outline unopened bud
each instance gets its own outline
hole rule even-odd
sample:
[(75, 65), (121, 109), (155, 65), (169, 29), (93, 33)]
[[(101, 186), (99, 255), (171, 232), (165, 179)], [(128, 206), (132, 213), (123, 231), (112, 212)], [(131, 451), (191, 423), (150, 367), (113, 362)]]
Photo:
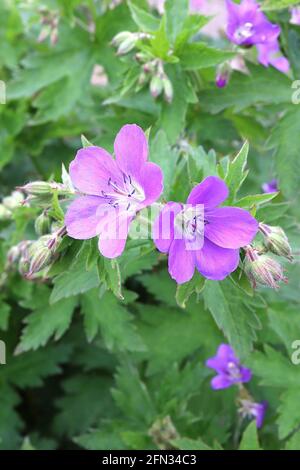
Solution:
[(226, 62), (218, 67), (217, 69), (216, 78), (216, 86), (219, 88), (224, 88), (228, 83), (230, 76), (231, 72), (231, 68), (228, 62)]
[(29, 251), (30, 257), (30, 264), (28, 274), (30, 276), (40, 271), (46, 267), (50, 264), (53, 258), (53, 254), (52, 250), (48, 246), (51, 236), (44, 236), (32, 244)]
[(53, 191), (53, 190), (57, 190), (61, 188), (61, 187), (62, 186), (57, 183), (53, 183), (41, 181), (37, 181), (29, 183), (21, 188), (24, 192), (30, 195), (37, 196), (44, 196), (51, 195)]
[(11, 195), (4, 198), (3, 199), (3, 205), (9, 210), (13, 210), (20, 206), (23, 203), (24, 199), (22, 192), (18, 191), (13, 191)]
[(117, 50), (117, 55), (124, 55), (131, 51), (135, 46), (138, 39), (137, 38), (133, 33), (132, 35), (125, 40), (121, 43)]
[(51, 204), (52, 198), (52, 194), (47, 194), (45, 195), (34, 196), (32, 195), (28, 196), (24, 202), (24, 205), (31, 207), (48, 208)]
[(165, 75), (162, 81), (163, 83), (164, 94), (165, 100), (169, 103), (170, 103), (174, 100), (173, 99), (174, 92), (172, 83), (169, 78)]
[(151, 80), (150, 85), (150, 89), (151, 95), (155, 98), (156, 98), (161, 95), (161, 94), (163, 90), (163, 81), (160, 75), (154, 75)]
[(49, 216), (44, 213), (43, 213), (39, 215), (35, 221), (35, 230), (37, 234), (37, 235), (41, 236), (46, 234), (49, 233), (51, 225), (50, 219)]
[(288, 238), (284, 231), (281, 227), (275, 227), (260, 223), (259, 228), (264, 237), (264, 243), (267, 249), (279, 256), (286, 257), (289, 261), (293, 261), (292, 251), (289, 242)]
[(145, 73), (142, 72), (139, 76), (138, 83), (138, 84), (142, 86), (143, 85), (148, 81), (148, 79)]
[(159, 449), (165, 450), (172, 448), (172, 441), (178, 438), (179, 435), (169, 415), (164, 418), (156, 420), (149, 431), (149, 434)]
[(10, 267), (20, 259), (21, 253), (20, 249), (18, 245), (15, 245), (10, 248), (7, 254), (7, 267)]
[(287, 283), (287, 279), (284, 275), (283, 269), (280, 263), (275, 260), (267, 255), (264, 254), (260, 255), (256, 250), (251, 247), (245, 247), (246, 255), (244, 265), (244, 270), (246, 274), (251, 282), (255, 289), (257, 285), (263, 285), (274, 289), (278, 289), (279, 287), (278, 283), (282, 281)]
[(0, 204), (0, 221), (3, 221), (10, 220), (12, 215), (11, 211), (6, 208), (3, 204)]
[(145, 53), (141, 52), (139, 52), (135, 54), (135, 58), (138, 62), (143, 63), (147, 61), (148, 59), (149, 61), (149, 55)]
[(111, 44), (116, 47), (120, 46), (122, 42), (126, 41), (129, 38), (134, 34), (128, 31), (124, 31), (119, 33), (112, 39), (112, 40)]

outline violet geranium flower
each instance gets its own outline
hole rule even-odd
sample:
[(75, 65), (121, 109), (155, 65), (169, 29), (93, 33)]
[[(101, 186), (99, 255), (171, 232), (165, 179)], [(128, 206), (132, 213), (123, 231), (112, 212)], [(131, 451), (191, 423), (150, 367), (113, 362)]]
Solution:
[(195, 268), (205, 277), (212, 280), (222, 280), (237, 268), (239, 261), (239, 249), (252, 241), (258, 231), (258, 223), (247, 211), (236, 207), (216, 207), (228, 197), (229, 191), (224, 181), (217, 177), (211, 176), (192, 189), (186, 204), (170, 202), (164, 207), (155, 221), (153, 228), (153, 239), (159, 251), (169, 254), (168, 264), (171, 277), (181, 284), (190, 280), (193, 276)]
[(239, 414), (240, 413), (242, 417), (246, 417), (253, 418), (256, 420), (256, 426), (257, 428), (261, 428), (263, 424), (265, 414), (268, 406), (268, 402), (266, 401), (262, 401), (261, 403), (257, 403), (250, 400), (240, 400), (241, 406), (239, 410)]
[(260, 9), (260, 5), (254, 0), (244, 0), (239, 4), (234, 3), (232, 0), (226, 0), (226, 4), (228, 13), (227, 36), (235, 44), (243, 46), (250, 46), (258, 44), (262, 44), (268, 42), (272, 42), (280, 35), (280, 26), (271, 23)]
[(300, 6), (291, 8), (291, 14), (290, 23), (296, 25), (300, 25)]
[(272, 180), (263, 184), (262, 186), (262, 190), (266, 193), (278, 192), (279, 190), (278, 185), (278, 181), (275, 179)]
[(159, 166), (147, 161), (148, 155), (148, 146), (146, 137), (142, 129), (136, 125), (125, 125), (118, 133), (114, 143), (115, 159), (103, 148), (92, 146), (79, 150), (75, 158), (70, 165), (70, 175), (73, 185), (80, 194), (70, 205), (66, 213), (65, 222), (68, 235), (73, 238), (84, 240), (99, 236), (99, 249), (102, 255), (109, 258), (115, 258), (123, 253), (128, 233), (129, 225), (138, 211), (151, 204), (159, 198), (163, 189), (163, 175)]
[(213, 369), (217, 372), (217, 376), (214, 377), (211, 382), (211, 387), (215, 390), (224, 389), (236, 384), (241, 383), (249, 382), (251, 380), (252, 374), (251, 370), (241, 365), (239, 359), (235, 355), (233, 350), (230, 345), (225, 344), (221, 344), (218, 349), (216, 356), (209, 358), (206, 362), (206, 366)]
[(230, 41), (238, 45), (247, 47), (256, 45), (258, 50), (258, 61), (266, 67), (271, 65), (283, 73), (287, 73), (289, 69), (289, 61), (281, 54), (280, 47), (278, 40), (281, 30), (279, 25), (270, 22), (261, 10), (259, 5), (256, 0), (243, 0), (239, 5), (230, 0), (226, 0), (228, 14), (227, 35)]

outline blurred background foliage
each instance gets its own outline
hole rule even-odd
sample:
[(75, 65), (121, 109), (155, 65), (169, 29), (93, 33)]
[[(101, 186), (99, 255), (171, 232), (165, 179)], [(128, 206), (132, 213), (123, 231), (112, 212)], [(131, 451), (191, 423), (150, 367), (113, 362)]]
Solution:
[[(0, 185), (2, 197), (9, 196), (15, 187), (36, 179), (60, 180), (62, 162), (66, 168), (81, 145), (80, 136), (111, 151), (115, 135), (125, 123), (136, 123), (150, 132), (150, 158), (162, 166), (165, 176), (165, 198), (184, 200), (193, 183), (210, 174), (234, 172), (233, 157), (247, 139), (250, 147), (247, 164), (249, 173), (235, 201), (249, 194), (260, 195), (262, 183), (278, 177), (280, 192), (271, 202), (265, 197), (242, 202), (244, 206), (256, 212), (260, 220), (284, 227), (296, 253), (294, 265), (288, 265), (289, 284), (276, 291), (261, 289), (254, 293), (249, 285), (234, 277), (221, 283), (206, 282), (205, 288), (199, 275), (194, 284), (178, 290), (166, 271), (164, 258), (155, 251), (151, 242), (137, 243), (131, 240), (118, 265), (100, 264), (95, 242), (73, 243), (51, 269), (49, 282), (28, 282), (17, 273), (5, 271), (7, 249), (22, 240), (35, 238), (33, 221), (37, 210), (25, 207), (14, 210), (11, 219), (0, 223), (0, 266), (2, 271), (0, 297), (0, 337), (7, 345), (7, 365), (0, 365), (0, 449), (67, 449), (72, 448), (103, 449), (151, 449), (165, 445), (183, 449), (236, 448), (242, 436), (241, 448), (300, 449), (298, 389), (300, 384), (300, 369), (291, 363), (292, 342), (300, 337), (299, 196), (300, 106), (292, 103), (293, 81), (300, 78), (300, 27), (289, 24), (288, 6), (296, 2), (267, 0), (265, 4), (271, 19), (282, 26), (281, 45), (292, 66), (289, 76), (249, 61), (249, 75), (234, 71), (227, 87), (221, 90), (215, 86), (216, 66), (232, 57), (232, 49), (224, 37), (213, 39), (200, 32), (207, 19), (200, 15), (191, 17), (181, 14), (186, 4), (181, 0), (168, 1), (163, 19), (142, 0), (124, 1), (112, 9), (109, 1), (84, 0), (4, 1), (0, 1), (0, 79), (6, 83), (6, 104), (0, 104)], [(238, 428), (234, 389), (214, 393), (208, 384), (212, 373), (203, 365), (221, 343), (230, 341), (255, 374), (250, 389), (258, 399), (268, 399), (269, 405), (265, 425), (259, 433), (259, 442), (253, 422)], [(149, 32), (155, 36), (149, 47), (151, 54), (163, 60), (174, 91), (172, 103), (152, 97), (147, 86), (138, 86), (140, 66), (133, 53), (119, 57), (110, 43), (115, 35), (123, 30)], [(234, 180), (236, 190), (245, 178), (244, 168), (240, 169)], [(136, 46), (142, 53), (146, 50), (142, 42)], [(50, 14), (52, 27), (45, 29)]]

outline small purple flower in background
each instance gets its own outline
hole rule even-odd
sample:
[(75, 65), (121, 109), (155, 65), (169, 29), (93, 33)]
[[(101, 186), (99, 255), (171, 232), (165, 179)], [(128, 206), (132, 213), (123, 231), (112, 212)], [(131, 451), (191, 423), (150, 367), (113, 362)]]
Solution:
[(277, 25), (270, 22), (260, 9), (260, 5), (254, 0), (243, 0), (239, 5), (230, 0), (226, 0), (228, 14), (227, 35), (230, 40), (237, 45), (248, 46), (274, 41), (280, 35), (280, 27)]
[(300, 7), (293, 7), (295, 8), (291, 8), (291, 15), (290, 22), (291, 24), (300, 25)]
[(246, 417), (251, 418), (255, 418), (256, 420), (256, 426), (257, 428), (261, 428), (263, 424), (264, 418), (268, 405), (267, 401), (264, 401), (260, 403), (256, 403), (250, 400), (240, 400), (241, 408), (240, 406), (239, 412), (244, 419)]
[(159, 198), (163, 189), (163, 175), (159, 166), (147, 161), (148, 155), (148, 146), (146, 137), (142, 129), (136, 125), (124, 125), (117, 135), (114, 144), (116, 160), (103, 148), (92, 146), (79, 150), (76, 157), (70, 165), (70, 173), (71, 181), (80, 194), (70, 205), (66, 213), (65, 222), (68, 235), (73, 238), (84, 240), (99, 236), (99, 249), (103, 256), (110, 258), (115, 258), (123, 252), (128, 234), (129, 225), (138, 211), (151, 204)]
[(278, 192), (279, 190), (278, 185), (278, 181), (275, 179), (272, 180), (263, 184), (262, 186), (262, 190), (266, 193)]
[(289, 63), (287, 59), (282, 56), (278, 40), (281, 30), (279, 25), (271, 23), (260, 9), (260, 5), (254, 0), (243, 0), (239, 5), (230, 0), (226, 0), (228, 14), (227, 35), (230, 41), (238, 45), (247, 47), (256, 45), (258, 49), (258, 60), (262, 65), (267, 66), (271, 65), (283, 73), (287, 73), (289, 69)]
[(231, 346), (226, 344), (221, 344), (218, 349), (215, 357), (209, 358), (206, 362), (206, 366), (215, 370), (218, 375), (212, 379), (211, 383), (211, 387), (215, 390), (223, 389), (239, 383), (243, 383), (251, 381), (252, 374), (251, 370), (241, 365), (239, 359), (235, 355), (233, 350)]
[[(171, 277), (181, 284), (190, 280), (193, 276), (195, 268), (206, 278), (214, 280), (221, 280), (237, 269), (239, 262), (239, 249), (252, 241), (258, 231), (258, 223), (247, 211), (236, 207), (216, 207), (228, 197), (229, 191), (224, 181), (217, 177), (210, 176), (193, 188), (187, 200), (187, 205), (174, 202), (169, 202), (162, 210), (154, 223), (153, 232), (153, 239), (159, 251), (169, 254), (168, 266)], [(178, 221), (183, 223), (181, 237), (178, 237)], [(202, 213), (197, 214), (197, 209), (201, 205)]]

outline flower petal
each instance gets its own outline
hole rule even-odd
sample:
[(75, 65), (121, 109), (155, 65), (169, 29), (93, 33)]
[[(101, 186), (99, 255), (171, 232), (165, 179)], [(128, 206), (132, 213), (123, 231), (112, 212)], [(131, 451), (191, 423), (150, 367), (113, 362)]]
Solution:
[(155, 244), (158, 250), (164, 253), (167, 253), (174, 238), (174, 221), (177, 214), (182, 210), (182, 206), (178, 203), (172, 202), (168, 202), (163, 208), (158, 216), (155, 220), (153, 226), (152, 233), (152, 237)]
[(154, 163), (149, 162), (144, 164), (141, 170), (139, 178), (139, 183), (144, 190), (146, 199), (142, 204), (144, 206), (150, 205), (158, 199), (162, 193), (163, 189), (163, 175), (162, 171), (160, 167)]
[(114, 144), (114, 148), (117, 162), (120, 169), (128, 175), (138, 176), (142, 165), (147, 161), (148, 153), (148, 145), (146, 137), (143, 131), (139, 126), (133, 124), (123, 126), (117, 135)]
[(258, 230), (258, 223), (254, 217), (252, 217), (250, 213), (240, 208), (234, 207), (222, 207), (206, 213), (205, 217), (208, 222), (205, 228), (205, 236), (215, 244), (224, 248), (237, 249), (251, 243)]
[(217, 390), (224, 389), (229, 387), (233, 384), (231, 380), (227, 377), (224, 375), (218, 375), (211, 380), (211, 385), (212, 389)]
[(213, 208), (217, 206), (223, 202), (228, 196), (229, 192), (225, 182), (221, 179), (215, 176), (210, 176), (205, 179), (199, 184), (193, 188), (187, 200), (187, 204), (204, 204), (206, 208)]
[(204, 244), (202, 250), (196, 252), (196, 266), (199, 271), (202, 275), (208, 279), (215, 280), (222, 280), (226, 278), (231, 272), (235, 271), (238, 266), (239, 262), (239, 250), (235, 250), (222, 248), (216, 245), (206, 238), (205, 237)]
[(117, 209), (113, 209), (105, 221), (105, 228), (103, 224), (100, 234), (98, 247), (102, 255), (108, 258), (115, 258), (121, 255), (124, 250), (128, 234), (129, 227), (132, 217), (129, 217), (128, 213), (124, 212), (120, 213)]
[(178, 284), (182, 284), (192, 279), (194, 273), (195, 267), (195, 252), (190, 250), (186, 250), (185, 242), (183, 239), (179, 240), (178, 239), (173, 241), (170, 247), (168, 265), (169, 272), (172, 278), (175, 279)]
[(114, 180), (122, 183), (122, 175), (115, 161), (107, 151), (99, 147), (91, 146), (79, 150), (75, 158), (70, 165), (70, 175), (72, 182), (77, 189), (83, 193), (90, 195), (101, 196), (103, 191), (107, 191), (108, 187), (108, 182), (110, 178)]
[(97, 213), (99, 206), (104, 203), (102, 198), (95, 196), (83, 196), (75, 199), (68, 208), (65, 218), (65, 223), (68, 235), (73, 238), (78, 239), (89, 239), (94, 237), (99, 234), (98, 229), (99, 217)]

